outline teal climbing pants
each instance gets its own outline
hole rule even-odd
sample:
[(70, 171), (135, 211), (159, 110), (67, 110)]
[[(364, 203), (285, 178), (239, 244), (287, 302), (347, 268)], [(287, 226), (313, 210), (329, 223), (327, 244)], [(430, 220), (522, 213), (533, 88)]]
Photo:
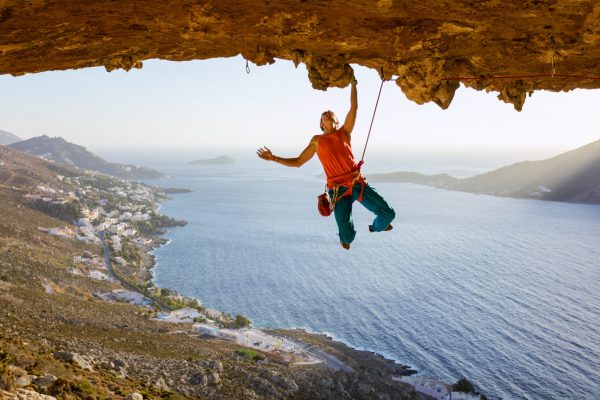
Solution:
[[(334, 213), (339, 232), (340, 241), (350, 244), (354, 240), (356, 233), (352, 217), (352, 203), (359, 198), (361, 189), (361, 183), (356, 183), (353, 187), (352, 194), (341, 198), (336, 202)], [(375, 214), (375, 218), (372, 224), (374, 231), (378, 232), (385, 230), (395, 217), (395, 212), (388, 204), (378, 192), (367, 183), (365, 183), (362, 200), (362, 205), (367, 209)], [(338, 197), (347, 191), (347, 187), (340, 187)], [(334, 191), (330, 188), (328, 196), (333, 197)]]

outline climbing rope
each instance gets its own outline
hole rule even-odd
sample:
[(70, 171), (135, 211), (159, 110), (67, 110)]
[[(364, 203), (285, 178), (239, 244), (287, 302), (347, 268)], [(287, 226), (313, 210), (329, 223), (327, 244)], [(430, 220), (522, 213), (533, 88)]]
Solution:
[(365, 144), (360, 162), (358, 164), (358, 170), (360, 171), (361, 168), (364, 163), (364, 159), (368, 143), (370, 136), (378, 105), (384, 82), (385, 82), (383, 67), (382, 65), (381, 70), (381, 83), (377, 99), (372, 118), (369, 129), (367, 138)]
[(569, 74), (559, 74), (553, 73), (551, 74), (520, 75), (495, 76), (463, 77), (460, 76), (456, 77), (450, 77), (441, 79), (444, 81), (466, 81), (473, 80), (512, 79), (542, 78), (566, 78), (581, 79), (596, 80), (600, 80), (600, 76), (571, 75)]
[(247, 74), (250, 74), (250, 69), (249, 64), (247, 59), (246, 62), (246, 70)]

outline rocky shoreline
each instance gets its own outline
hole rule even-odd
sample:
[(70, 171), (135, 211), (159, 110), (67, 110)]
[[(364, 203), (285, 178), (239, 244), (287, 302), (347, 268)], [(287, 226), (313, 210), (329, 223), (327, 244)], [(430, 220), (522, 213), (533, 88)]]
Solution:
[[(323, 333), (308, 332), (307, 330), (298, 328), (277, 328), (273, 329), (263, 330), (267, 333), (287, 337), (309, 346), (314, 346), (338, 358), (346, 363), (355, 364), (358, 359), (362, 365), (368, 365), (377, 370), (381, 374), (392, 376), (410, 376), (419, 372), (408, 365), (401, 364), (378, 353), (366, 350), (361, 350), (354, 348), (350, 345), (342, 342), (333, 340), (333, 338)], [(153, 251), (170, 241), (159, 235), (153, 235), (151, 244), (144, 251), (146, 263), (144, 267), (149, 273), (150, 278), (145, 283), (153, 282), (154, 276), (153, 270), (157, 265), (156, 257)], [(201, 299), (195, 299), (201, 304)], [(331, 367), (330, 363), (325, 362)], [(178, 193), (186, 193), (182, 191)]]

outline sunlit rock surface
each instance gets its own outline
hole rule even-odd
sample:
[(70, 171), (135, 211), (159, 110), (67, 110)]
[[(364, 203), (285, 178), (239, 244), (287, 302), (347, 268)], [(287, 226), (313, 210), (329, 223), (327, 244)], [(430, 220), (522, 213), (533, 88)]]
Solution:
[[(420, 104), (433, 101), (443, 108), (448, 107), (460, 82), (477, 89), (498, 92), (500, 99), (521, 109), (527, 94), (540, 89), (558, 91), (580, 88), (600, 88), (600, 72), (600, 0), (461, 0), (399, 0), (359, 1), (323, 0), (258, 1), (253, 0), (219, 1), (147, 0), (143, 1), (69, 0), (0, 0), (0, 73), (16, 75), (44, 71), (103, 66), (108, 70), (141, 68), (143, 60), (156, 58), (177, 61), (241, 55), (256, 65), (272, 64), (278, 58), (306, 64), (309, 80), (314, 88), (343, 87), (351, 82), (353, 74), (350, 64), (361, 65), (384, 73), (386, 79), (394, 79), (408, 98)], [(488, 77), (479, 81), (454, 78)]]

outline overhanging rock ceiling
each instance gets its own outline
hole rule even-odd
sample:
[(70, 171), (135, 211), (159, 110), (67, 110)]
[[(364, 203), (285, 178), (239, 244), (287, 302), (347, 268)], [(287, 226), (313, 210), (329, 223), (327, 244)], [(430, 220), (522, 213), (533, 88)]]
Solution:
[(306, 64), (309, 80), (314, 88), (342, 87), (351, 83), (353, 72), (350, 63), (384, 71), (385, 79), (393, 79), (409, 99), (420, 104), (433, 101), (443, 108), (448, 107), (460, 82), (471, 88), (498, 92), (500, 99), (520, 110), (528, 94), (536, 90), (564, 91), (579, 88), (600, 88), (600, 0), (414, 0), (344, 1), (336, 0), (238, 1), (130, 0), (0, 0), (0, 74), (19, 74), (100, 66), (105, 66), (107, 70), (139, 68), (145, 59), (161, 59), (179, 61), (241, 55), (254, 64), (263, 65), (284, 59)]

